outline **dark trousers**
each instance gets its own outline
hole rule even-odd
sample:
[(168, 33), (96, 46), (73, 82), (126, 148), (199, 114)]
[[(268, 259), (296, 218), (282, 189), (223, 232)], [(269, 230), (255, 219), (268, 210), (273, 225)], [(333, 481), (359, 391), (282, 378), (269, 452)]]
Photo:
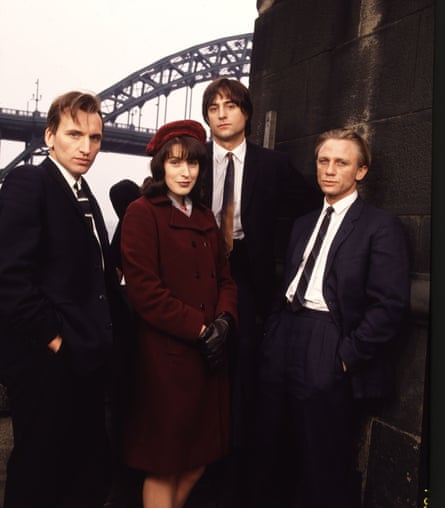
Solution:
[(259, 453), (257, 458), (258, 474), (251, 486), (252, 500), (251, 505), (257, 507), (268, 506), (316, 508), (357, 508), (359, 500), (353, 500), (353, 470), (355, 423), (352, 394), (348, 374), (344, 373), (337, 352), (339, 344), (339, 332), (328, 313), (305, 310), (293, 314), (287, 307), (271, 326), (262, 346), (259, 378), (256, 433)]
[(6, 383), (12, 418), (14, 438), (14, 446), (8, 461), (4, 508), (103, 508), (109, 489), (110, 473), (110, 453), (105, 424), (103, 376), (97, 373), (86, 376), (74, 375), (67, 357), (68, 353), (63, 349), (57, 355), (48, 350), (35, 351), (6, 372)]

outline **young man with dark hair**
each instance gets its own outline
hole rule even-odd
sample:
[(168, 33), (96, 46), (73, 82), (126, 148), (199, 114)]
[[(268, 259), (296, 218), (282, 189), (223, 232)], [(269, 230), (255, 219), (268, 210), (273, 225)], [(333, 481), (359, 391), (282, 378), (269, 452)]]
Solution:
[[(229, 352), (233, 375), (232, 404), (232, 464), (236, 464), (239, 473), (233, 473), (242, 488), (246, 486), (246, 475), (253, 466), (245, 461), (251, 458), (254, 445), (252, 438), (253, 410), (257, 393), (257, 354), (262, 335), (262, 323), (269, 310), (275, 289), (277, 268), (276, 249), (276, 238), (280, 208), (286, 201), (292, 171), (287, 154), (251, 143), (245, 138), (250, 134), (253, 109), (249, 91), (240, 81), (223, 77), (212, 81), (204, 91), (202, 103), (202, 114), (211, 131), (212, 142), (207, 143), (209, 161), (205, 181), (205, 202), (212, 209), (225, 237), (232, 275), (238, 285), (238, 304), (239, 326), (236, 346)], [(243, 507), (243, 501), (238, 493), (232, 502), (239, 502)], [(305, 183), (301, 177), (301, 186)]]

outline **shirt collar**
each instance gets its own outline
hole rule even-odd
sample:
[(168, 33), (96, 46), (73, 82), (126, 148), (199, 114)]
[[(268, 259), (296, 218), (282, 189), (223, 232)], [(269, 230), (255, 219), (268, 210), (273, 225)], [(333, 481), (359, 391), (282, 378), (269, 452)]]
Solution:
[[(213, 150), (214, 156), (218, 164), (223, 164), (228, 150), (220, 145), (213, 141)], [(232, 150), (230, 150), (233, 154), (236, 159), (241, 163), (245, 162), (244, 161), (246, 150), (246, 139), (244, 139), (241, 144), (236, 147)]]
[(49, 159), (54, 163), (61, 173), (67, 182), (70, 187), (73, 191), (74, 193), (73, 187), (76, 182), (78, 183), (79, 189), (81, 188), (82, 184), (82, 180), (81, 176), (77, 181), (69, 171), (68, 171), (57, 161), (53, 158), (54, 157), (49, 156)]
[(324, 200), (323, 208), (322, 212), (325, 212), (328, 207), (331, 206), (334, 208), (334, 213), (339, 214), (343, 213), (346, 209), (348, 209), (357, 198), (358, 194), (357, 190), (354, 191), (354, 192), (338, 201), (333, 205), (329, 205), (329, 202), (328, 204), (325, 197)]

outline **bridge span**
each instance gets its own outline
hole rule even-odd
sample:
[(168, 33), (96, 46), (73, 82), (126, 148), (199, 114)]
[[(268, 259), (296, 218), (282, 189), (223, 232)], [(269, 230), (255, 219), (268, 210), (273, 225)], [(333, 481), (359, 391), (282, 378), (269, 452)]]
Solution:
[[(220, 75), (240, 79), (249, 76), (252, 45), (252, 34), (248, 33), (219, 39), (194, 46), (164, 58), (133, 73), (100, 93), (105, 125), (101, 151), (137, 155), (144, 154), (145, 146), (158, 127), (160, 111), (160, 98), (164, 103), (164, 124), (166, 116), (169, 96), (174, 92), (182, 88), (187, 89), (184, 104), (184, 118), (190, 118), (193, 88), (198, 84), (213, 80)], [(46, 121), (46, 114), (38, 111), (31, 112), (14, 109), (0, 108), (0, 139), (25, 142), (25, 149), (4, 168), (0, 170), (0, 183), (8, 171), (20, 163), (31, 160), (34, 155), (41, 155), (46, 152), (43, 137)], [(148, 118), (156, 117), (156, 125), (152, 127), (141, 126), (141, 117)], [(155, 111), (154, 115), (142, 114), (149, 108)]]

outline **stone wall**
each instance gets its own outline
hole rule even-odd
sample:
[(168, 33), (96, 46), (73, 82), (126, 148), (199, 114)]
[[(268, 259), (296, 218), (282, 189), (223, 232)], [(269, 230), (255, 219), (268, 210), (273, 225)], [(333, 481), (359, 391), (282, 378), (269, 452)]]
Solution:
[(368, 508), (405, 508), (422, 506), (427, 481), (425, 472), (426, 428), (425, 420), (428, 398), (423, 396), (426, 389), (429, 309), (432, 149), (432, 123), (434, 4), (433, 0), (310, 0), (258, 0), (259, 15), (255, 25), (250, 83), (254, 104), (252, 140), (262, 144), (267, 120), (274, 111), (275, 147), (290, 154), (296, 170), (315, 186), (313, 148), (316, 135), (328, 129), (345, 126), (356, 128), (367, 137), (372, 149), (373, 163), (360, 191), (365, 199), (400, 216), (408, 233), (412, 260), (412, 290), (410, 319), (396, 348), (397, 395), (391, 402), (383, 406), (364, 406), (363, 411), (359, 468), (362, 479), (363, 507)]

